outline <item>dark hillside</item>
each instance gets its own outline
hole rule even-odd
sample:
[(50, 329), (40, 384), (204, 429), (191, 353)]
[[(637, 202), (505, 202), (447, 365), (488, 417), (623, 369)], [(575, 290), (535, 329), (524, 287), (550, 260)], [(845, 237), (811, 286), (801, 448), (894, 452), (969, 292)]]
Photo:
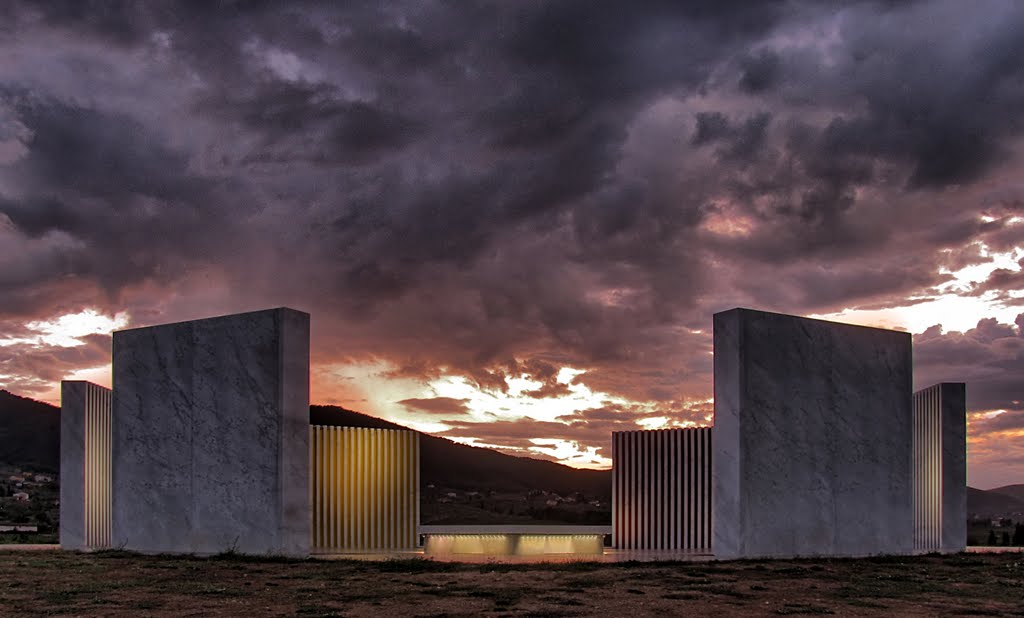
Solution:
[(1024, 512), (1024, 501), (995, 490), (986, 491), (969, 487), (967, 487), (967, 508), (968, 516), (991, 517), (1004, 517)]
[(60, 409), (50, 404), (15, 395), (5, 390), (0, 390), (0, 463), (20, 468), (53, 473), (57, 473), (59, 466)]
[(993, 489), (987, 491), (1012, 497), (1023, 502), (1024, 502), (1024, 484), (1014, 484)]
[[(611, 491), (611, 477), (609, 471), (580, 470), (549, 461), (507, 455), (493, 450), (459, 444), (446, 439), (421, 433), (420, 441), (421, 455), (421, 477), (423, 484), (434, 484), (468, 490), (521, 492), (531, 490), (545, 490), (563, 494), (579, 492), (609, 501)], [(408, 429), (394, 423), (339, 407), (313, 405), (310, 414), (310, 424), (397, 429)]]

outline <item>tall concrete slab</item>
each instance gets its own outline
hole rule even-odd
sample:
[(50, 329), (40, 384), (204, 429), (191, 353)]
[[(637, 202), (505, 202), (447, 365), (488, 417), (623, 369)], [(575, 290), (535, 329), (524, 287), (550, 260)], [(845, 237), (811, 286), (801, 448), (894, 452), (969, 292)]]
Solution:
[(135, 551), (206, 554), (231, 550), (252, 554), (308, 555), (309, 551), (309, 314), (282, 308), (115, 332), (113, 334), (113, 488), (112, 535), (114, 546)]
[(737, 308), (714, 315), (715, 420), (712, 437), (713, 499), (713, 552), (717, 558), (813, 556), (818, 555), (849, 556), (913, 552), (912, 475), (912, 365), (911, 336), (905, 333)]
[(111, 490), (111, 390), (86, 381), (61, 381), (60, 477), (60, 510), (59, 541), (62, 548), (70, 550), (101, 549), (109, 546)]
[(913, 393), (913, 416), (914, 538), (915, 548), (922, 551), (959, 552), (966, 548), (966, 385), (962, 383), (939, 383)]

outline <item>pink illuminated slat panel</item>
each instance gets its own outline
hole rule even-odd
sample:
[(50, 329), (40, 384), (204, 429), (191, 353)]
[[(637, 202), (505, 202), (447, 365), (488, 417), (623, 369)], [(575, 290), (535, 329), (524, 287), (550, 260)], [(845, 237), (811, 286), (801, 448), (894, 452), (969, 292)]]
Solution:
[(914, 548), (921, 550), (937, 550), (941, 548), (941, 533), (943, 524), (942, 461), (942, 410), (941, 385), (934, 385), (913, 394), (913, 498)]
[(646, 431), (614, 432), (612, 438), (613, 545), (618, 549), (643, 550), (709, 551), (711, 518), (710, 503), (710, 428), (689, 428)]

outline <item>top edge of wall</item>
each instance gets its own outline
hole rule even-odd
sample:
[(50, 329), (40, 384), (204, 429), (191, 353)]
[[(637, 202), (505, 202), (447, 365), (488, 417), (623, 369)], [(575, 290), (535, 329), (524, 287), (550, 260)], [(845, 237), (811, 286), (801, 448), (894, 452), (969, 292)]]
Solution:
[(612, 434), (623, 434), (644, 433), (644, 434), (660, 432), (683, 432), (700, 430), (711, 429), (713, 425), (704, 425), (706, 426), (686, 427), (660, 428), (658, 429), (647, 429), (631, 430), (613, 431)]
[(326, 425), (310, 424), (310, 427), (314, 428), (333, 429), (345, 429), (365, 431), (387, 432), (406, 433), (420, 433), (411, 429), (370, 428), (372, 427), (347, 426), (335, 425)]
[(83, 384), (109, 391), (113, 389), (90, 381), (84, 380), (62, 380), (59, 382), (63, 385), (64, 384)]
[(113, 331), (114, 336), (115, 334), (148, 329), (180, 326), (185, 324), (198, 323), (220, 320), (231, 319), (251, 315), (281, 311), (304, 315), (308, 319), (311, 315), (307, 312), (288, 307), (277, 307), (243, 312), (205, 317), (201, 318), (141, 326)]
[(802, 316), (741, 307), (738, 307), (719, 312), (713, 314), (714, 317), (721, 316), (735, 312), (753, 314), (759, 314), (776, 318), (786, 318), (811, 321), (825, 324), (833, 326), (847, 327), (894, 334), (905, 336), (909, 338), (913, 335), (906, 331), (864, 325)]

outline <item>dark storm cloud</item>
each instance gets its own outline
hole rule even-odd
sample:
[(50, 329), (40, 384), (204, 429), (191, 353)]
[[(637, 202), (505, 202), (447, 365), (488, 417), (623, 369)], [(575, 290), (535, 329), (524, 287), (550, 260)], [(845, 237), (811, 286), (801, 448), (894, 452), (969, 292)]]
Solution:
[(237, 246), (231, 236), (244, 237), (246, 233), (229, 234), (229, 216), (244, 215), (231, 191), (239, 186), (233, 180), (201, 177), (189, 171), (188, 155), (163, 145), (164, 138), (125, 114), (105, 112), (27, 92), (9, 89), (0, 91), (0, 105), (6, 105), (30, 133), (24, 156), (0, 169), (0, 182), (13, 189), (12, 194), (0, 194), (0, 213), (25, 237), (47, 243), (57, 235), (65, 240), (32, 270), (33, 280), (0, 289), (0, 296), (17, 307), (36, 294), (37, 286), (64, 279), (86, 279), (94, 282), (112, 299), (125, 287), (147, 280), (170, 282), (180, 277), (193, 264), (205, 264), (227, 258)]
[[(979, 320), (977, 326), (962, 333), (957, 332), (943, 333), (940, 328), (934, 327), (914, 337), (915, 385), (918, 389), (941, 381), (964, 382), (968, 383), (968, 408), (974, 412), (998, 409), (1024, 411), (1024, 383), (1019, 379), (1024, 372), (1024, 332), (1020, 329), (1024, 321), (1024, 314), (1020, 314), (1015, 325), (1002, 324), (991, 318)], [(997, 423), (981, 423), (980, 428), (996, 428)], [(1001, 422), (1005, 422), (1020, 415), (1011, 415)]]
[[(1024, 8), (1014, 2), (991, 2), (983, 11), (958, 2), (717, 2), (406, 2), (6, 3), (0, 16), (0, 236), (18, 251), (0, 256), (0, 317), (50, 316), (87, 307), (128, 311), (136, 324), (289, 303), (313, 312), (316, 363), (387, 360), (392, 376), (428, 378), (457, 372), (487, 389), (504, 390), (506, 376), (529, 375), (542, 384), (533, 397), (566, 394), (556, 371), (567, 364), (588, 371), (576, 381), (600, 391), (655, 403), (680, 419), (690, 414), (678, 405), (710, 394), (710, 314), (739, 304), (800, 314), (907, 304), (938, 295), (950, 271), (989, 260), (979, 246), (1008, 252), (1019, 243), (1019, 150), (1024, 113)], [(939, 376), (944, 353), (978, 353), (997, 402), (1005, 402), (1013, 364), (1002, 347), (947, 335), (922, 353)], [(1014, 272), (1000, 272), (973, 292), (1002, 294), (1017, 282)]]
[[(383, 109), (361, 101), (349, 101), (329, 85), (294, 83), (276, 79), (270, 80), (256, 91), (236, 100), (230, 92), (217, 93), (223, 98), (202, 101), (196, 108), (201, 112), (212, 112), (228, 121), (233, 121), (262, 133), (264, 141), (242, 160), (247, 163), (271, 162), (284, 163), (297, 163), (305, 161), (319, 165), (356, 165), (377, 160), (389, 151), (398, 149), (412, 141), (422, 129), (417, 121), (396, 111)], [(319, 143), (311, 144), (306, 140), (292, 138), (311, 134), (319, 136)]]

